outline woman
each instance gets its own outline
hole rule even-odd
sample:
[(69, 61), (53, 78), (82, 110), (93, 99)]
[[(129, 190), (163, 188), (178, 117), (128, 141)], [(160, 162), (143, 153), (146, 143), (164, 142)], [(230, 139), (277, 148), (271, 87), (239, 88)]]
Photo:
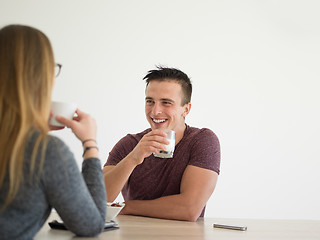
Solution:
[(80, 173), (74, 157), (66, 145), (58, 138), (48, 135), (49, 128), (48, 123), (50, 113), (51, 95), (55, 77), (55, 62), (51, 45), (47, 37), (40, 31), (31, 27), (19, 25), (10, 25), (0, 29), (0, 182), (0, 219), (1, 239), (31, 239), (43, 225), (50, 214), (51, 210), (55, 208), (68, 229), (80, 236), (94, 236), (100, 233), (104, 228), (106, 205), (106, 196), (102, 172), (96, 142), (96, 124), (94, 119), (84, 112), (77, 110), (77, 116), (72, 121), (60, 116), (56, 119), (71, 129), (79, 140), (83, 143), (84, 152), (83, 156), (82, 173)]

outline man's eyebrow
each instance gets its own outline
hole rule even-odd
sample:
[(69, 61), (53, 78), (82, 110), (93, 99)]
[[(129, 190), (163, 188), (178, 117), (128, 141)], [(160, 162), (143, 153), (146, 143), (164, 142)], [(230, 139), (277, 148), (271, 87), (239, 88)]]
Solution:
[(162, 101), (170, 102), (174, 103), (174, 100), (166, 98), (159, 99)]
[[(160, 101), (162, 101), (174, 103), (175, 101), (171, 99), (165, 98), (161, 98)], [(145, 100), (153, 100), (153, 98), (151, 97), (146, 97)]]

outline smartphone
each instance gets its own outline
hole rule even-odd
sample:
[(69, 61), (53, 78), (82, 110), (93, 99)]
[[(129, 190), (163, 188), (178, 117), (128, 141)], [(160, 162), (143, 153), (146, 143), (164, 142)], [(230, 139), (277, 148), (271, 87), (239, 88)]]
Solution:
[(220, 228), (233, 230), (246, 231), (247, 229), (247, 227), (245, 226), (235, 226), (229, 225), (217, 224), (213, 224), (213, 227), (216, 228)]

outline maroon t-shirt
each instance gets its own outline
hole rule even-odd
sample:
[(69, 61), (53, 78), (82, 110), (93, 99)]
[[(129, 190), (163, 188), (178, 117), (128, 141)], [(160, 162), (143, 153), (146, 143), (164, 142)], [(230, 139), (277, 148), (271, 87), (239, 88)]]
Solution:
[[(154, 157), (152, 154), (144, 160), (142, 164), (138, 165), (133, 171), (122, 190), (122, 194), (125, 201), (132, 200), (151, 200), (165, 196), (179, 194), (180, 192), (180, 185), (183, 174), (187, 166), (191, 165), (215, 171), (219, 174), (220, 170), (220, 145), (217, 136), (209, 129), (204, 128), (200, 129), (193, 127), (187, 126), (183, 137), (175, 147), (173, 158), (162, 158)], [(105, 165), (116, 165), (131, 152), (145, 134), (152, 130), (148, 129), (138, 134), (129, 134), (121, 139), (114, 147), (111, 151)], [(200, 216), (204, 217), (205, 207)]]

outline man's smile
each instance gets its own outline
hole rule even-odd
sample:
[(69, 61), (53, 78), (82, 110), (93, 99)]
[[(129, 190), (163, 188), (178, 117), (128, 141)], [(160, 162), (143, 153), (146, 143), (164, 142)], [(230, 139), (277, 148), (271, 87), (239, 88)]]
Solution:
[(159, 119), (151, 118), (154, 123), (159, 123), (157, 124), (165, 122), (167, 119)]

